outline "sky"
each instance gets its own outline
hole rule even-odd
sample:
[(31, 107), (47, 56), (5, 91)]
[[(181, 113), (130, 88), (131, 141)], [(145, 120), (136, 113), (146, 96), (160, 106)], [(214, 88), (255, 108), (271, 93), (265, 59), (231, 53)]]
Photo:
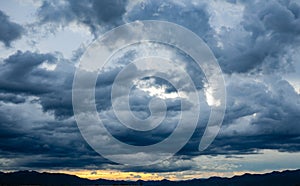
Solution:
[[(104, 0), (61, 1), (15, 0), (8, 1), (0, 0), (0, 171), (31, 170), (67, 173), (94, 179), (98, 178), (132, 180), (167, 179), (175, 180), (239, 175), (245, 173), (262, 173), (275, 170), (300, 169), (300, 52), (300, 2), (296, 0), (277, 0), (255, 1), (232, 0), (222, 1), (154, 1), (140, 0), (136, 1)], [(197, 67), (193, 59), (172, 47), (150, 43), (133, 45), (121, 50), (109, 60), (108, 64), (99, 71), (95, 87), (95, 101), (97, 112), (107, 130), (118, 140), (131, 145), (144, 146), (155, 144), (170, 136), (175, 129), (181, 114), (187, 116), (186, 131), (190, 130), (189, 123), (195, 115), (195, 106), (200, 107), (196, 112), (200, 117), (191, 136), (179, 151), (169, 158), (151, 165), (130, 166), (136, 162), (142, 162), (156, 158), (151, 153), (147, 155), (124, 151), (118, 145), (106, 144), (106, 152), (128, 157), (128, 165), (116, 163), (98, 154), (86, 138), (85, 134), (94, 135), (93, 128), (84, 133), (75, 120), (72, 99), (72, 90), (75, 74), (86, 51), (92, 43), (112, 29), (124, 24), (144, 20), (166, 21), (177, 24), (191, 31), (203, 40), (213, 53), (220, 67), (226, 90), (226, 108), (220, 131), (212, 143), (204, 151), (199, 151), (198, 145), (216, 101), (209, 94), (208, 80), (202, 70)], [(134, 116), (140, 119), (145, 119), (153, 114), (160, 114), (160, 107), (147, 108), (153, 97), (165, 102), (165, 117), (160, 126), (156, 126), (149, 132), (136, 130), (121, 125), (112, 106), (127, 106), (121, 101), (113, 102), (111, 94), (115, 80), (125, 67), (133, 60), (155, 52), (171, 60), (181, 69), (186, 71), (194, 84), (199, 104), (193, 104), (194, 100), (190, 100), (188, 96), (195, 96), (189, 85), (177, 91), (175, 85), (159, 77), (147, 77), (134, 80), (127, 100)], [(146, 65), (136, 65), (127, 69), (127, 76), (141, 74), (141, 68), (154, 68), (164, 71), (172, 71), (163, 60), (151, 61)], [(174, 73), (168, 76), (168, 80), (186, 85), (183, 77)], [(178, 144), (176, 138), (170, 146), (163, 146), (162, 150), (170, 148)], [(117, 99), (124, 98), (123, 92), (119, 89), (116, 94)], [(178, 141), (187, 135), (185, 130), (178, 135)], [(127, 111), (118, 117), (129, 120)], [(91, 118), (88, 114), (85, 119), (85, 123), (90, 125)], [(105, 139), (106, 135), (101, 133), (100, 147)]]

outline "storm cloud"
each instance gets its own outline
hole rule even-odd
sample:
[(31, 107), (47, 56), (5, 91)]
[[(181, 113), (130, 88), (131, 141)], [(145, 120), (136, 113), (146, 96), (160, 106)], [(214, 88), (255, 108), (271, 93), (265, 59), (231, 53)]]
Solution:
[[(184, 67), (195, 82), (201, 98), (201, 120), (189, 142), (172, 158), (160, 164), (147, 167), (129, 167), (117, 165), (99, 156), (85, 141), (81, 135), (73, 116), (72, 93), (72, 85), (75, 71), (78, 64), (76, 52), (72, 59), (66, 59), (61, 51), (44, 53), (34, 49), (17, 48), (7, 56), (3, 57), (0, 64), (0, 152), (0, 164), (3, 169), (32, 168), (85, 168), (89, 169), (104, 168), (114, 168), (127, 171), (129, 170), (150, 172), (179, 171), (208, 168), (194, 166), (198, 158), (209, 156), (218, 157), (258, 154), (262, 150), (270, 149), (282, 152), (300, 152), (300, 99), (299, 88), (285, 77), (291, 73), (299, 73), (300, 27), (300, 5), (298, 1), (287, 0), (251, 1), (204, 2), (176, 1), (139, 1), (134, 3), (125, 1), (99, 1), (85, 0), (83, 1), (43, 1), (36, 11), (36, 25), (53, 24), (53, 28), (60, 26), (67, 27), (74, 23), (89, 29), (94, 37), (103, 34), (106, 30), (127, 22), (142, 20), (161, 20), (173, 22), (190, 29), (204, 40), (214, 53), (224, 73), (227, 95), (227, 107), (222, 127), (215, 141), (203, 152), (198, 152), (198, 146), (210, 113), (210, 107), (205, 96), (205, 77), (195, 66), (189, 58)], [(180, 112), (180, 103), (177, 98), (166, 98), (168, 117), (162, 125), (147, 133), (131, 130), (120, 124), (115, 116), (111, 107), (111, 89), (115, 78), (125, 65), (138, 55), (131, 51), (122, 56), (121, 61), (100, 72), (96, 86), (96, 106), (108, 129), (116, 138), (129, 144), (140, 145), (154, 144), (169, 136), (173, 131)], [(130, 98), (130, 106), (136, 117), (145, 118), (149, 115), (148, 103), (150, 99), (160, 94), (158, 93), (151, 95), (144, 85), (156, 90), (164, 89), (166, 94), (175, 93), (174, 88), (161, 80), (142, 79), (133, 89)], [(7, 48), (24, 33), (23, 26), (10, 21), (7, 15), (0, 11), (0, 39)], [(224, 6), (226, 10), (214, 14), (213, 10)], [(237, 12), (231, 12), (228, 7), (234, 7)], [(235, 165), (230, 164), (228, 169), (233, 170)], [(218, 21), (225, 17), (228, 22)], [(295, 80), (299, 83), (299, 75)], [(118, 150), (112, 146), (111, 149)]]
[(8, 16), (3, 12), (0, 9), (0, 19), (1, 23), (0, 28), (0, 41), (3, 42), (6, 47), (10, 47), (11, 46), (11, 42), (21, 37), (24, 31), (24, 30), (21, 25), (18, 24), (10, 21)]
[(222, 47), (213, 49), (218, 57), (218, 60), (224, 71), (230, 73), (236, 72), (240, 73), (255, 72), (272, 73), (277, 70), (287, 70), (292, 65), (292, 61), (287, 60), (290, 50), (293, 50), (299, 46), (299, 26), (300, 20), (299, 15), (299, 4), (295, 1), (266, 1), (262, 2), (244, 2), (240, 3), (244, 6), (243, 18), (240, 23), (240, 24), (232, 28), (222, 27), (220, 34), (220, 40)]

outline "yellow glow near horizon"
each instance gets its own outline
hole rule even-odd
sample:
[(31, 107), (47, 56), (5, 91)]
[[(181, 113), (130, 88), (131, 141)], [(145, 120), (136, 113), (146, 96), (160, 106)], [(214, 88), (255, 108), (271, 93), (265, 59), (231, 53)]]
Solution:
[(255, 174), (263, 174), (272, 171), (264, 171), (258, 172), (252, 171), (230, 172), (205, 172), (197, 171), (190, 174), (184, 171), (182, 172), (174, 172), (154, 173), (132, 172), (125, 172), (113, 170), (44, 170), (45, 172), (54, 173), (62, 173), (71, 175), (75, 175), (82, 178), (87, 178), (93, 180), (99, 179), (116, 180), (128, 180), (133, 181), (142, 180), (146, 181), (151, 180), (160, 180), (167, 179), (172, 181), (181, 180), (199, 179), (204, 178), (208, 178), (213, 176), (222, 177), (230, 177), (238, 175), (242, 175), (246, 173)]
[(55, 171), (47, 171), (45, 172), (59, 173), (63, 173), (73, 175), (75, 175), (79, 177), (84, 178), (93, 179), (91, 180), (99, 179), (118, 180), (133, 180), (133, 181), (141, 179), (142, 180), (161, 180), (165, 178), (162, 176), (160, 176), (156, 173), (152, 173), (132, 172), (124, 172), (113, 170), (57, 170)]
[[(146, 181), (153, 180), (160, 180), (167, 179), (173, 181), (183, 180), (200, 179), (212, 177), (231, 177), (246, 174), (244, 173), (257, 174), (262, 174), (269, 173), (275, 170), (253, 171), (244, 171), (222, 172), (211, 172), (193, 171), (171, 172), (155, 173), (133, 172), (125, 172), (114, 170), (57, 170), (50, 170), (44, 169), (37, 172), (60, 173), (77, 176), (81, 178), (86, 178), (92, 180), (100, 179), (113, 180), (123, 180), (128, 181), (126, 180), (133, 181), (142, 180)], [(13, 172), (17, 170), (12, 171), (3, 171), (6, 172)], [(275, 171), (283, 171), (284, 169), (280, 170)]]
[[(110, 169), (99, 170), (95, 169), (38, 169), (37, 172), (63, 173), (93, 180), (97, 179), (118, 180), (130, 180), (134, 181), (139, 180), (159, 180), (166, 179), (174, 181), (179, 180), (185, 180), (207, 178), (214, 176), (223, 177), (230, 177), (247, 173), (254, 174), (262, 174), (273, 171), (294, 170), (299, 169), (300, 164), (298, 160), (300, 153), (279, 152), (274, 150), (265, 150), (257, 151), (259, 152), (259, 154), (241, 155), (238, 157), (227, 157), (224, 155), (219, 155), (218, 157), (202, 156), (195, 157), (189, 160), (194, 163), (194, 168), (189, 170), (169, 172), (132, 172), (134, 171), (129, 172), (117, 170), (112, 168)], [(255, 165), (259, 165), (264, 164), (266, 168), (261, 170), (253, 171), (249, 170), (249, 165), (251, 169), (252, 164)], [(3, 172), (14, 172), (19, 170), (0, 170)], [(181, 160), (173, 162), (180, 166), (180, 163), (185, 163)], [(8, 162), (10, 161), (2, 158), (0, 158), (0, 162)], [(277, 168), (272, 167), (276, 161)], [(213, 171), (209, 170), (213, 168)]]

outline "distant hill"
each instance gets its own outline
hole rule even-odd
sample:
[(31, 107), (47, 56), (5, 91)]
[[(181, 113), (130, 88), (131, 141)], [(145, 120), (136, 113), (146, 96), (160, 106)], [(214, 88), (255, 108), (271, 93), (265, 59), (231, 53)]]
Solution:
[(43, 185), (47, 186), (66, 185), (129, 185), (146, 185), (153, 186), (162, 185), (166, 186), (170, 185), (174, 185), (181, 186), (179, 185), (200, 186), (264, 186), (268, 185), (273, 186), (300, 186), (300, 169), (298, 170), (268, 173), (266, 174), (245, 174), (241, 176), (235, 176), (231, 178), (227, 178), (213, 177), (206, 179), (196, 179), (184, 181), (171, 181), (167, 180), (155, 181), (144, 181), (140, 180), (135, 182), (123, 181), (116, 181), (101, 179), (95, 180), (91, 180), (79, 177), (72, 175), (57, 173), (47, 173), (45, 172), (41, 173), (34, 171), (22, 171), (7, 173), (0, 172), (0, 185), (5, 185), (9, 186), (18, 185)]

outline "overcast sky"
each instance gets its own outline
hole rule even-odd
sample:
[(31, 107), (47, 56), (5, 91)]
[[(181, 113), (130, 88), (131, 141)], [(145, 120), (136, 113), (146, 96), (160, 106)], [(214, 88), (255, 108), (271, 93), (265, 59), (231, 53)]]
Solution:
[[(122, 1), (109, 0), (97, 1), (92, 0), (72, 1), (29, 1), (15, 0), (7, 1), (1, 0), (0, 6), (0, 170), (4, 171), (25, 169), (70, 172), (87, 177), (100, 177), (111, 178), (105, 173), (109, 172), (117, 178), (128, 179), (150, 178), (185, 179), (196, 177), (208, 177), (214, 175), (229, 176), (246, 172), (263, 172), (277, 170), (300, 168), (300, 2), (295, 0), (237, 1), (233, 0), (223, 1)], [(186, 62), (182, 65), (196, 84), (201, 104), (200, 120), (194, 133), (186, 145), (171, 158), (154, 165), (135, 167), (119, 165), (102, 157), (92, 149), (82, 136), (74, 119), (72, 103), (72, 85), (74, 74), (80, 58), (89, 44), (109, 30), (123, 24), (139, 20), (161, 20), (176, 23), (189, 29), (201, 37), (213, 52), (223, 72), (227, 92), (226, 96), (227, 104), (224, 121), (216, 140), (205, 150), (199, 153), (198, 145), (210, 112), (210, 101), (205, 94), (205, 80), (201, 71), (193, 66), (192, 61), (179, 54), (172, 55)], [(97, 110), (110, 132), (123, 142), (138, 145), (147, 145), (156, 143), (169, 136), (176, 125), (176, 120), (180, 112), (177, 93), (173, 86), (161, 79), (146, 78), (136, 82), (130, 96), (130, 104), (136, 117), (146, 118), (150, 110), (145, 106), (152, 97), (158, 97), (166, 101), (168, 109), (167, 118), (162, 125), (149, 133), (139, 132), (122, 127), (113, 114), (110, 93), (114, 79), (123, 66), (135, 56), (142, 55), (145, 49), (135, 46), (123, 54), (122, 60), (113, 62), (99, 76), (96, 87), (96, 98)], [(87, 176), (81, 172), (87, 171)]]

